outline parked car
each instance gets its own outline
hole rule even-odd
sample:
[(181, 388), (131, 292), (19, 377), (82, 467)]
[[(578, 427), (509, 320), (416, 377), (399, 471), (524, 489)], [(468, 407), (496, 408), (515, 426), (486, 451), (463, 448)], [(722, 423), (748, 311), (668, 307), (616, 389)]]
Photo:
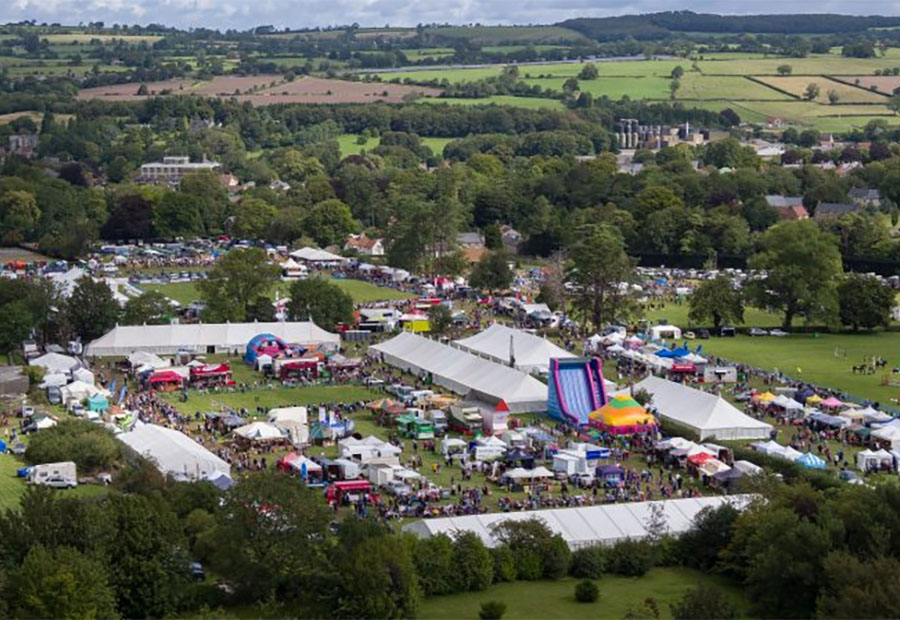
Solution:
[(390, 495), (401, 497), (409, 494), (412, 492), (412, 488), (408, 485), (398, 480), (391, 480), (382, 485), (385, 491)]
[(840, 471), (839, 476), (840, 479), (850, 484), (856, 484), (854, 485), (864, 484), (860, 476), (851, 470), (844, 469)]
[(768, 335), (768, 331), (758, 328), (752, 328), (747, 332), (751, 336), (764, 336)]
[(592, 486), (595, 480), (595, 476), (590, 473), (576, 473), (569, 476), (569, 482), (576, 486), (580, 487), (585, 488)]
[(65, 489), (77, 487), (77, 481), (71, 478), (60, 476), (51, 476), (40, 484), (54, 488), (63, 488)]
[(735, 337), (736, 333), (736, 329), (732, 326), (722, 326), (719, 331), (719, 335), (722, 337)]
[(774, 329), (769, 331), (769, 335), (777, 337), (786, 337), (790, 335), (789, 333), (783, 330), (779, 329)]
[(685, 332), (684, 337), (685, 339), (689, 340), (693, 340), (697, 337), (696, 336), (695, 332), (691, 331), (687, 331), (689, 332)]
[(696, 331), (696, 337), (699, 339), (703, 339), (705, 340), (710, 338), (710, 331), (707, 329), (700, 329)]
[(188, 567), (192, 578), (196, 581), (204, 581), (206, 577), (205, 571), (201, 563), (197, 562), (191, 562)]
[(376, 386), (380, 386), (384, 385), (384, 381), (376, 377), (367, 377), (363, 380), (363, 384), (371, 387)]

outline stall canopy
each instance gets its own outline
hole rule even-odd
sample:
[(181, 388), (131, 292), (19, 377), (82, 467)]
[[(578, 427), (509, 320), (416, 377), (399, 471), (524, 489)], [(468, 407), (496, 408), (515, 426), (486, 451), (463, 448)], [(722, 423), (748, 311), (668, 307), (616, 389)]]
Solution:
[(600, 544), (611, 545), (626, 539), (641, 540), (651, 536), (650, 525), (656, 518), (657, 509), (651, 508), (654, 504), (662, 506), (661, 516), (666, 533), (677, 535), (691, 528), (697, 515), (706, 508), (714, 509), (728, 503), (741, 510), (746, 507), (754, 497), (749, 495), (734, 495), (727, 497), (704, 497), (648, 502), (600, 505), (593, 506), (507, 513), (495, 513), (421, 520), (405, 525), (402, 529), (423, 538), (444, 534), (452, 537), (457, 532), (472, 532), (479, 536), (488, 547), (494, 547), (499, 543), (494, 534), (494, 527), (503, 522), (514, 520), (518, 521), (536, 518), (542, 520), (553, 533), (560, 535), (570, 548), (575, 549)]
[(160, 426), (138, 422), (130, 432), (120, 434), (116, 437), (137, 453), (147, 458), (163, 473), (177, 477), (196, 481), (220, 472), (230, 475), (230, 465), (226, 462), (189, 437), (178, 431)]
[(455, 345), (462, 350), (482, 356), (501, 364), (509, 365), (512, 356), (515, 368), (526, 372), (547, 374), (550, 358), (572, 358), (574, 355), (546, 339), (496, 323), (476, 335), (455, 341)]
[(183, 351), (199, 353), (230, 352), (243, 351), (250, 340), (261, 333), (271, 334), (290, 344), (340, 344), (339, 335), (328, 332), (311, 322), (262, 322), (258, 323), (237, 323), (118, 326), (85, 346), (85, 355), (92, 357), (115, 356), (127, 356), (139, 350), (160, 355), (177, 353)]
[(48, 353), (30, 361), (28, 365), (44, 368), (46, 374), (61, 373), (69, 373), (80, 365), (79, 361), (73, 357), (57, 353)]
[(494, 402), (505, 401), (512, 413), (536, 412), (547, 410), (547, 386), (527, 373), (496, 363), (412, 333), (403, 333), (387, 341), (370, 347), (370, 352), (380, 353), (388, 364), (419, 375), (430, 374), (434, 382), (456, 393)]
[(653, 396), (652, 405), (662, 419), (667, 419), (695, 430), (701, 439), (713, 438), (721, 440), (758, 439), (768, 438), (772, 428), (769, 424), (759, 421), (744, 414), (720, 396), (685, 386), (681, 384), (656, 377), (650, 376), (635, 385), (634, 390), (644, 389)]
[(285, 434), (282, 430), (273, 424), (266, 422), (253, 422), (232, 431), (237, 435), (245, 439), (253, 441), (265, 441), (285, 438)]

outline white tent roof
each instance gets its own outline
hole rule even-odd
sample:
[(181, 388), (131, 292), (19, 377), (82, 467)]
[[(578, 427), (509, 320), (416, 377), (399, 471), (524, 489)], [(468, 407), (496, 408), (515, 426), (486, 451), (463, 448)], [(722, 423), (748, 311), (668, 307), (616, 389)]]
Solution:
[(303, 425), (307, 424), (308, 414), (306, 406), (296, 406), (294, 407), (274, 408), (269, 410), (268, 421), (274, 425), (282, 427), (294, 425)]
[(102, 391), (93, 385), (79, 381), (73, 381), (73, 382), (60, 388), (61, 395), (63, 400), (66, 401), (73, 399), (80, 400), (91, 397)]
[(149, 366), (153, 368), (161, 368), (169, 365), (168, 362), (156, 355), (147, 351), (138, 350), (131, 353), (127, 356), (128, 363), (133, 367)]
[(237, 428), (233, 432), (239, 436), (249, 440), (267, 440), (283, 438), (284, 434), (280, 428), (271, 423), (258, 421)]
[(173, 354), (183, 350), (206, 353), (208, 347), (233, 350), (242, 350), (252, 338), (260, 334), (271, 334), (289, 343), (301, 344), (340, 343), (339, 335), (328, 332), (311, 322), (261, 322), (255, 323), (183, 324), (151, 326), (119, 326), (85, 346), (85, 356), (106, 356), (129, 355), (138, 350), (158, 354)]
[(420, 520), (406, 525), (403, 530), (424, 538), (440, 534), (452, 535), (457, 532), (470, 531), (479, 536), (488, 547), (496, 546), (497, 542), (493, 535), (493, 526), (505, 521), (537, 518), (542, 519), (552, 532), (561, 536), (572, 549), (601, 543), (610, 544), (626, 539), (640, 539), (648, 537), (648, 527), (653, 517), (650, 505), (655, 504), (661, 505), (665, 528), (671, 534), (680, 534), (690, 529), (696, 516), (706, 507), (715, 508), (727, 503), (741, 510), (754, 498), (748, 495), (735, 495), (726, 497), (706, 497), (635, 503), (600, 505), (585, 507), (506, 513), (496, 513)]
[(138, 422), (132, 431), (118, 435), (118, 439), (140, 454), (154, 462), (160, 471), (178, 477), (183, 476), (194, 481), (216, 472), (222, 472), (230, 475), (230, 465), (226, 462), (189, 437), (178, 431), (157, 425), (145, 424)]
[(66, 373), (71, 371), (80, 365), (77, 359), (73, 357), (57, 353), (48, 353), (30, 361), (28, 365), (42, 367), (49, 373)]
[(385, 361), (393, 366), (418, 374), (431, 373), (435, 384), (440, 385), (458, 394), (465, 395), (474, 392), (474, 396), (505, 401), (513, 413), (542, 411), (546, 409), (547, 386), (535, 378), (523, 372), (484, 359), (454, 348), (411, 333), (405, 332), (385, 342), (373, 346), (369, 349), (383, 354)]
[(52, 373), (45, 375), (40, 386), (42, 388), (65, 386), (68, 382), (68, 377), (62, 373)]
[(634, 385), (634, 390), (643, 389), (653, 395), (652, 407), (658, 411), (661, 417), (689, 427), (697, 431), (701, 439), (714, 438), (721, 440), (754, 439), (763, 439), (768, 437), (772, 429), (770, 425), (747, 416), (720, 396), (685, 386), (681, 384), (651, 376)]
[(75, 380), (79, 381), (93, 385), (95, 382), (95, 378), (93, 373), (89, 370), (85, 368), (79, 368), (73, 371), (72, 375)]
[(483, 356), (502, 364), (509, 364), (511, 349), (514, 356), (516, 368), (527, 372), (547, 373), (550, 357), (570, 358), (575, 356), (546, 339), (496, 323), (476, 335), (454, 342), (460, 349)]
[(343, 262), (347, 260), (346, 258), (321, 249), (309, 247), (305, 247), (295, 251), (290, 254), (291, 257), (300, 260), (310, 262)]

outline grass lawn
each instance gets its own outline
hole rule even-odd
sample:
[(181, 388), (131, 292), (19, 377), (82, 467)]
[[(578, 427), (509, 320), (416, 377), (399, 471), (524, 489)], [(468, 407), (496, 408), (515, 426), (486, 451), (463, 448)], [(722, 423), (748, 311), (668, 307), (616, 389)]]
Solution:
[[(414, 296), (390, 288), (380, 287), (364, 281), (344, 279), (328, 279), (333, 283), (348, 292), (357, 304), (378, 301), (392, 301), (412, 298)], [(200, 296), (196, 282), (176, 282), (168, 283), (142, 284), (141, 288), (146, 291), (158, 291), (182, 305), (186, 305), (198, 300)], [(279, 294), (286, 294), (288, 283), (279, 283), (278, 288)]]
[[(18, 478), (16, 474), (17, 470), (25, 466), (24, 461), (14, 455), (7, 453), (0, 455), (0, 510), (18, 507), (21, 497), (25, 494), (26, 486), (24, 478)], [(92, 497), (103, 495), (108, 491), (105, 487), (93, 485), (82, 485), (73, 489), (59, 490), (55, 491), (62, 497)]]
[[(687, 303), (679, 304), (669, 303), (663, 307), (650, 310), (645, 314), (648, 321), (655, 322), (663, 318), (674, 325), (684, 328), (691, 327), (688, 317), (689, 307)], [(781, 325), (781, 316), (777, 314), (751, 307), (745, 307), (744, 316), (744, 327), (762, 327), (766, 328), (777, 327)]]
[[(633, 77), (618, 76), (602, 77), (592, 80), (579, 80), (580, 92), (588, 92), (595, 97), (606, 96), (616, 101), (626, 95), (635, 99), (667, 99), (669, 95), (669, 80), (658, 77)], [(551, 78), (532, 78), (523, 80), (528, 84), (532, 86), (536, 85), (542, 88), (562, 92), (564, 82), (570, 78), (564, 77), (553, 77)]]
[[(757, 100), (789, 100), (790, 97), (780, 92), (743, 77), (733, 76), (708, 76), (699, 74), (688, 70), (680, 80), (681, 86), (677, 94), (677, 99), (695, 99), (699, 100), (718, 99)], [(666, 81), (666, 90), (668, 96), (668, 81)]]
[[(886, 103), (885, 95), (832, 80), (822, 76), (792, 76), (778, 77), (770, 76), (758, 78), (762, 82), (784, 91), (788, 92), (798, 97), (804, 97), (807, 86), (812, 83), (818, 84), (820, 91), (814, 102), (825, 104), (829, 104), (828, 93), (832, 90), (836, 91), (840, 97), (839, 101), (845, 103)], [(734, 98), (743, 98), (738, 96)]]
[(497, 95), (492, 97), (482, 98), (422, 98), (416, 101), (419, 103), (438, 104), (461, 105), (505, 105), (530, 109), (547, 109), (562, 110), (566, 109), (561, 100), (536, 97), (520, 97), (504, 95)]
[(720, 577), (680, 568), (657, 568), (640, 578), (605, 576), (598, 581), (600, 596), (597, 602), (590, 604), (577, 603), (574, 598), (575, 579), (565, 579), (557, 581), (518, 582), (495, 585), (485, 591), (429, 598), (422, 602), (418, 614), (423, 619), (477, 618), (481, 603), (493, 600), (501, 601), (508, 606), (504, 618), (511, 620), (519, 618), (568, 619), (622, 618), (630, 607), (638, 605), (648, 597), (656, 598), (662, 617), (671, 618), (670, 604), (680, 599), (684, 591), (701, 583), (710, 583), (725, 590), (740, 609), (746, 608), (747, 602), (738, 587)]
[[(745, 362), (764, 369), (777, 369), (794, 378), (841, 390), (858, 397), (875, 400), (886, 405), (897, 406), (900, 388), (881, 385), (882, 376), (890, 373), (890, 368), (900, 364), (900, 332), (879, 332), (870, 334), (796, 334), (784, 338), (739, 336), (734, 338), (715, 338), (702, 342), (704, 351), (736, 361)], [(851, 367), (872, 356), (880, 356), (888, 360), (888, 368), (871, 375), (852, 374)], [(836, 348), (841, 357), (834, 356)]]
[[(192, 414), (198, 411), (203, 412), (221, 410), (223, 405), (233, 409), (246, 408), (252, 412), (258, 407), (272, 408), (281, 406), (308, 405), (341, 402), (371, 401), (384, 395), (364, 387), (342, 385), (344, 386), (321, 386), (290, 388), (286, 387), (279, 387), (271, 389), (262, 388), (246, 392), (228, 392), (203, 394), (195, 391), (189, 391), (189, 400), (183, 403), (179, 393), (174, 393), (164, 396), (169, 400), (182, 412)], [(232, 366), (236, 366), (241, 362), (235, 361)]]
[[(338, 139), (341, 157), (344, 158), (351, 155), (359, 155), (363, 150), (370, 151), (376, 148), (380, 143), (380, 137), (368, 138), (365, 144), (357, 144), (358, 134), (343, 134)], [(422, 144), (429, 147), (435, 155), (441, 155), (446, 144), (458, 138), (432, 137), (421, 137), (420, 140)]]

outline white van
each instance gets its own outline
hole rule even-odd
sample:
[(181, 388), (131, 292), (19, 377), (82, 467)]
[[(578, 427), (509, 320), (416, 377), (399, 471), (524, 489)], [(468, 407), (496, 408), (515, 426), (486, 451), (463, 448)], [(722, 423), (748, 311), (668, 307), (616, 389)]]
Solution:
[(29, 471), (25, 481), (31, 484), (49, 486), (57, 488), (73, 488), (77, 486), (76, 466), (74, 462), (60, 462), (32, 466)]

